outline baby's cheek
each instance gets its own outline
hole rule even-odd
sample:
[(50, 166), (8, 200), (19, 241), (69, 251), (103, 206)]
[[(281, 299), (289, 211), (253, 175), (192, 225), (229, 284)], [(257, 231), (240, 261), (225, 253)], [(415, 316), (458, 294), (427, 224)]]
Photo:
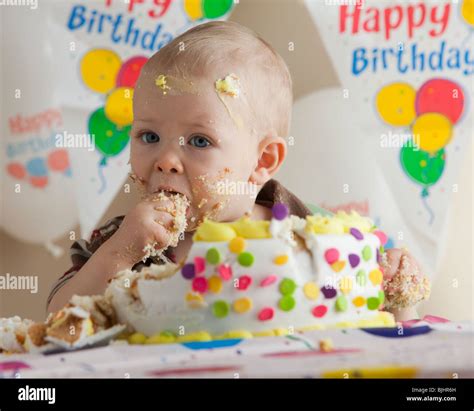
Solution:
[(218, 184), (214, 186), (209, 184), (209, 180), (204, 184), (197, 184), (193, 189), (193, 211), (197, 219), (201, 222), (205, 217), (214, 220), (219, 220), (229, 203), (230, 199), (225, 194), (225, 190), (222, 190)]

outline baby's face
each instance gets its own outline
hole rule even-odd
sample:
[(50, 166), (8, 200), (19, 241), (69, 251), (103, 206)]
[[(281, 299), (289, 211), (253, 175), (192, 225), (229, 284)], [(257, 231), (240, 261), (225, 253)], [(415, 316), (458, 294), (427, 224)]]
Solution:
[[(161, 88), (155, 84), (156, 76), (147, 75), (141, 78), (135, 90), (134, 99), (134, 120), (131, 135), (131, 170), (141, 182), (147, 193), (154, 193), (162, 189), (182, 193), (189, 199), (191, 205), (188, 211), (188, 231), (192, 230), (205, 216), (218, 221), (231, 221), (239, 218), (246, 212), (252, 210), (257, 192), (257, 187), (251, 181), (251, 175), (258, 163), (258, 140), (243, 123), (242, 108), (234, 97), (225, 95), (220, 98), (215, 90), (215, 79), (209, 78), (192, 79), (192, 90), (186, 87), (174, 87), (176, 83), (168, 82), (172, 89)], [(177, 80), (176, 85), (184, 84)]]

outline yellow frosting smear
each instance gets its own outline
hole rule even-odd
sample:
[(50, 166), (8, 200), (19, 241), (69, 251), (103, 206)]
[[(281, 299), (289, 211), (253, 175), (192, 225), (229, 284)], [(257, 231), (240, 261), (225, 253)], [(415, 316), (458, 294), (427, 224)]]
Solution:
[(244, 217), (235, 222), (230, 223), (239, 236), (248, 239), (256, 239), (271, 238), (270, 227), (270, 221), (260, 220), (261, 221), (252, 220), (248, 217)]
[[(231, 330), (219, 335), (212, 335), (208, 332), (203, 330), (191, 333), (181, 336), (176, 336), (169, 332), (164, 332), (148, 337), (140, 333), (135, 333), (127, 337), (129, 344), (166, 344), (192, 342), (205, 342), (213, 340), (234, 339), (246, 339), (254, 337), (264, 337), (285, 336), (291, 334), (288, 328), (277, 328), (252, 332), (248, 330)], [(309, 326), (295, 328), (295, 332), (306, 332), (310, 331), (343, 328), (348, 328), (391, 327), (395, 327), (396, 323), (392, 314), (388, 312), (378, 312), (376, 316), (369, 318), (363, 318), (352, 321), (341, 322), (334, 324), (326, 324), (316, 323)]]
[(270, 221), (261, 221), (251, 220), (247, 217), (244, 217), (237, 221), (230, 223), (222, 223), (213, 221), (206, 219), (198, 227), (193, 237), (193, 241), (197, 242), (200, 241), (210, 242), (219, 241), (229, 241), (238, 236), (247, 239), (258, 239), (271, 238), (270, 227)]
[(229, 241), (238, 235), (233, 228), (229, 223), (220, 223), (205, 219), (199, 226), (196, 231), (193, 237), (193, 241), (196, 242), (201, 241), (205, 242), (222, 241)]
[(373, 231), (374, 226), (372, 221), (369, 217), (364, 217), (354, 211), (349, 212), (339, 211), (333, 216), (323, 216), (319, 214), (306, 217), (306, 224), (305, 231), (309, 233), (322, 234), (341, 234), (348, 233), (351, 228), (355, 228), (364, 234)]
[(233, 97), (239, 97), (240, 92), (240, 88), (239, 77), (233, 73), (231, 73), (224, 78), (216, 80), (215, 84), (215, 88), (218, 93), (227, 95)]

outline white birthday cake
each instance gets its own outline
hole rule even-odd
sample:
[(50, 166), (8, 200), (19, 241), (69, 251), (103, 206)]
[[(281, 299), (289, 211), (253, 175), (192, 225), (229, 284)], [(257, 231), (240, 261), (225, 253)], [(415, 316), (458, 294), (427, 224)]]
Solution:
[(371, 220), (356, 213), (347, 214), (342, 212), (330, 217), (315, 215), (303, 219), (289, 215), (285, 205), (278, 204), (273, 207), (272, 221), (255, 221), (245, 217), (233, 223), (222, 223), (205, 220), (196, 230), (188, 257), (183, 264), (153, 265), (138, 272), (127, 270), (118, 273), (108, 286), (105, 296), (114, 308), (118, 321), (128, 326), (129, 330), (157, 342), (190, 341), (288, 334), (296, 331), (332, 327), (383, 327), (395, 325), (393, 315), (381, 310), (384, 302), (383, 276), (379, 263), (379, 253), (386, 241), (386, 236), (374, 226)]

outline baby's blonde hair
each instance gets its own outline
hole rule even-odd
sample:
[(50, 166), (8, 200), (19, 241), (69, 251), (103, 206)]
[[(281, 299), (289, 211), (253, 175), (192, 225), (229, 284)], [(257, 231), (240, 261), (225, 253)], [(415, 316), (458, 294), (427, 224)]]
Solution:
[[(152, 57), (150, 63), (184, 75), (202, 75), (208, 69), (224, 63), (231, 67), (230, 70), (238, 73), (241, 78), (242, 86), (250, 97), (249, 102), (252, 116), (257, 122), (259, 128), (258, 133), (275, 133), (279, 136), (287, 137), (289, 130), (293, 100), (291, 75), (284, 60), (268, 43), (252, 30), (235, 22), (223, 21), (212, 21), (195, 27), (177, 37)], [(231, 66), (238, 66), (238, 70), (234, 70)], [(223, 77), (230, 73), (221, 73)]]

